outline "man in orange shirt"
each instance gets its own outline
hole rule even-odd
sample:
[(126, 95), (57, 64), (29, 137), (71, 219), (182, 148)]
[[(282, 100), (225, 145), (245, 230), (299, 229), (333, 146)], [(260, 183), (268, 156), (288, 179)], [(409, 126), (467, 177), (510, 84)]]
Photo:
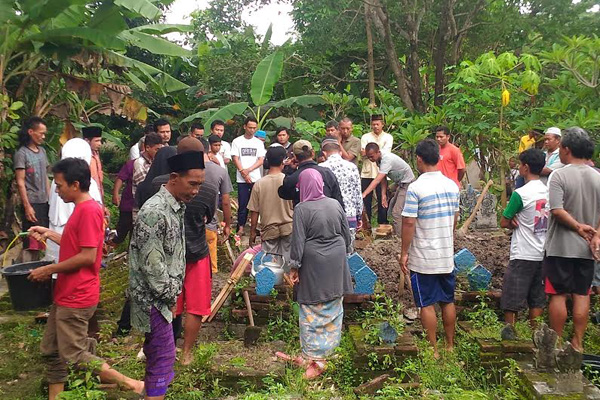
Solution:
[(90, 165), (91, 174), (92, 178), (97, 184), (101, 194), (104, 196), (103, 179), (103, 173), (102, 166), (99, 154), (99, 151), (102, 145), (102, 128), (95, 126), (90, 126), (82, 128), (83, 138), (88, 142), (92, 151), (92, 157)]
[(465, 162), (461, 150), (456, 146), (449, 142), (450, 138), (450, 132), (447, 126), (439, 126), (435, 129), (436, 139), (440, 147), (440, 158), (437, 166), (444, 176), (445, 176), (452, 180), (461, 188), (460, 182), (465, 174)]

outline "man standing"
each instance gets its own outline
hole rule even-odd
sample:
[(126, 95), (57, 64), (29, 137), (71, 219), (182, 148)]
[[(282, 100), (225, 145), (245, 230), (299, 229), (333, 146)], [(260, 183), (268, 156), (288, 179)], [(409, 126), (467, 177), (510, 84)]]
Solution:
[(168, 162), (170, 173), (167, 184), (161, 187), (157, 193), (144, 203), (140, 210), (135, 224), (130, 247), (130, 256), (129, 293), (131, 300), (131, 323), (137, 329), (145, 333), (144, 352), (146, 359), (145, 385), (146, 399), (164, 399), (168, 387), (174, 376), (173, 368), (175, 361), (176, 352), (173, 332), (171, 324), (178, 296), (182, 292), (184, 274), (186, 269), (185, 260), (184, 203), (189, 203), (197, 195), (204, 180), (204, 162), (201, 154), (197, 152), (189, 152), (169, 157)]
[(190, 128), (190, 132), (189, 136), (198, 139), (202, 138), (204, 135), (204, 127), (202, 124), (198, 123), (192, 123), (191, 127)]
[[(214, 120), (211, 124), (211, 135), (215, 135), (221, 138), (221, 147), (219, 153), (224, 164), (226, 165), (230, 162), (231, 158), (231, 145), (226, 141), (222, 140), (225, 130), (225, 123), (221, 120)], [(219, 160), (213, 155), (210, 155), (210, 161), (220, 164)]]
[[(223, 234), (224, 238), (229, 238), (231, 230), (231, 217), (232, 213), (231, 208), (230, 194), (233, 190), (232, 184), (227, 170), (209, 161), (208, 153), (204, 151), (205, 168), (205, 183), (210, 184), (218, 189), (219, 196), (215, 196), (214, 203), (215, 210), (218, 208), (220, 199), (223, 214)], [(218, 219), (215, 211), (211, 219), (207, 220), (206, 227), (206, 240), (209, 248), (211, 267), (213, 274), (218, 272), (218, 254), (217, 249), (219, 237), (218, 236)], [(204, 138), (200, 140), (204, 149), (209, 145)], [(218, 137), (215, 134), (210, 137)]]
[(146, 134), (147, 135), (152, 132), (154, 132), (154, 125), (152, 124), (147, 124), (144, 129), (143, 136), (130, 148), (129, 157), (130, 160), (134, 160), (140, 157), (141, 152), (143, 149), (143, 145)]
[[(218, 172), (224, 172), (220, 167), (204, 162), (205, 168), (205, 179), (198, 194), (186, 205), (184, 217), (185, 226), (186, 260), (186, 268), (182, 291), (177, 301), (176, 316), (179, 330), (182, 316), (185, 305), (186, 315), (183, 350), (181, 361), (181, 365), (189, 365), (193, 359), (192, 350), (201, 327), (202, 316), (211, 314), (211, 263), (206, 234), (206, 221), (211, 221), (215, 214), (217, 204), (218, 188), (209, 181), (209, 168), (213, 168)], [(179, 142), (177, 148), (177, 154), (194, 152), (205, 161), (203, 144), (197, 139), (193, 137), (186, 137)], [(152, 183), (154, 188), (159, 188), (170, 180), (168, 175), (162, 175), (154, 179)], [(176, 333), (176, 338), (179, 332), (175, 329)]]
[[(382, 115), (373, 115), (371, 118), (371, 125), (372, 131), (363, 135), (361, 139), (361, 151), (363, 156), (366, 155), (365, 151), (367, 143), (377, 143), (382, 153), (391, 153), (393, 144), (393, 136), (383, 131), (384, 126)], [(376, 164), (367, 159), (363, 159), (363, 163), (361, 175), (361, 190), (364, 192), (378, 175), (378, 168)], [(383, 199), (382, 186), (378, 185), (375, 190), (378, 202), (378, 224), (387, 224), (387, 209), (383, 204)], [(373, 195), (371, 191), (364, 199), (364, 204), (369, 221), (371, 220)]]
[(90, 146), (92, 153), (92, 157), (90, 165), (91, 175), (92, 178), (96, 183), (100, 191), (102, 198), (104, 198), (103, 175), (103, 171), (99, 153), (99, 151), (102, 145), (102, 130), (100, 127), (92, 126), (82, 128), (83, 137)]
[(541, 173), (541, 179), (544, 184), (547, 184), (549, 175), (555, 170), (564, 167), (560, 157), (561, 130), (556, 127), (550, 127), (545, 132), (544, 146), (547, 150), (546, 155), (546, 163), (544, 168)]
[(353, 163), (357, 166), (360, 158), (361, 150), (361, 140), (353, 135), (353, 124), (351, 119), (346, 117), (341, 120), (339, 124), (339, 130), (341, 141), (342, 147), (341, 152), (342, 158)]
[(535, 145), (537, 141), (537, 139), (541, 137), (541, 132), (536, 129), (531, 129), (528, 134), (521, 137), (519, 144), (518, 152), (519, 154), (530, 148), (535, 147)]
[(225, 169), (227, 169), (223, 158), (221, 152), (222, 142), (221, 138), (217, 135), (210, 135), (208, 140), (210, 147), (210, 151), (206, 154), (209, 160)]
[(293, 200), (294, 208), (300, 201), (300, 194), (298, 188), (298, 184), (300, 173), (307, 168), (317, 169), (323, 178), (324, 184), (323, 192), (325, 196), (336, 199), (344, 209), (344, 200), (336, 177), (330, 169), (320, 166), (313, 160), (315, 155), (311, 143), (306, 140), (299, 140), (294, 143), (293, 148), (294, 155), (298, 163), (298, 167), (294, 173), (284, 178), (283, 183), (279, 188), (278, 193), (283, 200)]
[(513, 229), (510, 251), (510, 260), (504, 275), (503, 282), (501, 304), (507, 325), (508, 332), (514, 335), (514, 326), (517, 312), (529, 307), (529, 320), (532, 328), (535, 324), (535, 319), (542, 315), (546, 300), (544, 290), (542, 270), (542, 262), (544, 254), (544, 246), (548, 224), (548, 188), (539, 180), (539, 175), (543, 168), (545, 162), (543, 153), (540, 149), (530, 148), (519, 155), (520, 164), (519, 172), (526, 182), (524, 186), (516, 189), (511, 196), (509, 203), (502, 216), (500, 224), (503, 228)]
[[(116, 228), (116, 233), (111, 242), (112, 245), (118, 245), (124, 241), (133, 228), (133, 212), (135, 204), (133, 193), (133, 165), (135, 160), (128, 160), (120, 170), (115, 181), (113, 189), (113, 204), (119, 207), (119, 219)], [(121, 196), (121, 190), (124, 184), (126, 185)]]
[(337, 121), (335, 120), (331, 120), (326, 123), (325, 127), (326, 135), (328, 136), (332, 136), (339, 137), (339, 125)]
[(152, 132), (145, 137), (144, 144), (144, 150), (139, 158), (134, 161), (133, 170), (132, 191), (134, 198), (138, 186), (146, 177), (156, 154), (163, 146), (163, 138), (157, 133)]
[(561, 337), (567, 317), (567, 297), (571, 296), (573, 305), (573, 336), (571, 343), (577, 351), (583, 351), (583, 339), (588, 320), (590, 300), (589, 293), (594, 272), (594, 262), (589, 243), (597, 232), (594, 227), (598, 226), (600, 213), (600, 174), (587, 165), (588, 158), (593, 152), (594, 146), (586, 131), (578, 127), (573, 127), (564, 131), (559, 147), (560, 162), (568, 166), (554, 171), (548, 181), (550, 214), (547, 236), (545, 246), (544, 269), (546, 294), (550, 295), (549, 308), (550, 327)]
[(291, 201), (281, 199), (277, 194), (277, 190), (282, 184), (285, 176), (282, 171), (284, 167), (283, 161), (287, 153), (282, 146), (268, 148), (266, 155), (270, 167), (267, 175), (259, 180), (253, 188), (248, 208), (251, 213), (251, 221), (250, 246), (253, 246), (257, 236), (257, 224), (260, 216), (260, 230), (262, 249), (265, 253), (272, 253), (282, 255), (286, 261), (290, 261), (293, 205)]
[[(50, 190), (50, 183), (47, 172), (48, 162), (45, 150), (42, 146), (47, 130), (44, 120), (38, 117), (32, 117), (25, 121), (19, 134), (19, 140), (20, 146), (14, 156), (14, 164), (17, 188), (23, 207), (22, 226), (23, 232), (35, 225), (49, 227), (49, 207), (48, 203)], [(22, 257), (23, 262), (26, 262), (39, 259), (39, 251), (43, 249), (42, 244), (32, 238), (27, 238), (23, 246), (24, 250)]]
[(326, 159), (326, 161), (318, 165), (324, 167), (332, 171), (336, 178), (342, 194), (345, 210), (352, 238), (352, 242), (354, 242), (355, 233), (358, 228), (358, 224), (361, 218), (363, 207), (363, 200), (360, 190), (360, 176), (357, 166), (341, 157), (341, 151), (342, 147), (337, 137), (326, 137), (323, 141), (321, 147), (323, 153)]
[(445, 176), (438, 170), (439, 154), (440, 147), (432, 139), (425, 139), (416, 146), (417, 168), (421, 174), (417, 180), (409, 185), (406, 197), (406, 203), (403, 211), (401, 267), (406, 275), (409, 270), (416, 305), (421, 308), (421, 320), (429, 342), (433, 346), (435, 358), (439, 358), (436, 339), (437, 321), (435, 304), (439, 303), (441, 309), (447, 350), (452, 351), (454, 344), (456, 313), (454, 303), (455, 276), (453, 272), (454, 266), (453, 236), (459, 210), (459, 190), (456, 184)]
[[(57, 193), (65, 203), (75, 203), (75, 208), (64, 229), (62, 235), (45, 227), (35, 226), (28, 231), (34, 238), (41, 241), (48, 239), (60, 245), (59, 262), (34, 269), (29, 276), (29, 280), (42, 281), (50, 279), (53, 274), (58, 274), (53, 292), (54, 302), (51, 308), (41, 345), (41, 351), (47, 363), (47, 379), (49, 383), (49, 399), (54, 400), (63, 390), (68, 377), (68, 363), (83, 367), (94, 368), (103, 382), (120, 384), (128, 389), (141, 394), (144, 388), (144, 383), (127, 377), (112, 369), (107, 363), (89, 352), (92, 339), (88, 339), (88, 325), (99, 303), (100, 279), (99, 274), (104, 236), (102, 207), (92, 199), (88, 192), (91, 178), (88, 164), (84, 160), (73, 158), (66, 158), (56, 163), (53, 170)], [(99, 363), (98, 367), (89, 363)]]
[(439, 158), (440, 158), (438, 168), (442, 174), (455, 182), (460, 190), (461, 186), (460, 182), (464, 176), (466, 167), (461, 149), (449, 142), (450, 138), (450, 131), (448, 127), (444, 126), (438, 126), (435, 130), (436, 139), (440, 147)]
[[(269, 147), (275, 147), (282, 146), (286, 151), (286, 156), (283, 161), (284, 165), (283, 173), (287, 176), (293, 173), (295, 169), (291, 164), (294, 157), (293, 154), (292, 144), (289, 141), (290, 135), (285, 127), (278, 127), (275, 132), (275, 139)], [(263, 164), (263, 170), (268, 171), (269, 167), (268, 158), (265, 157)]]
[(244, 232), (244, 227), (247, 221), (248, 212), (247, 207), (250, 197), (252, 188), (255, 182), (261, 178), (261, 172), (260, 168), (263, 163), (265, 152), (264, 142), (254, 136), (258, 126), (257, 118), (251, 117), (247, 117), (244, 122), (244, 135), (240, 136), (233, 140), (231, 148), (231, 155), (237, 170), (238, 196), (239, 203), (237, 229), (237, 233), (241, 236)]
[[(410, 166), (400, 157), (392, 153), (381, 153), (379, 146), (375, 143), (369, 143), (366, 147), (366, 156), (369, 161), (376, 163), (379, 169), (378, 175), (362, 193), (363, 198), (369, 195), (380, 183), (382, 188), (383, 205), (387, 208), (393, 219), (394, 229), (395, 234), (400, 236), (402, 232), (402, 212), (405, 204), (406, 194), (409, 185), (415, 178), (414, 174)], [(387, 196), (387, 178), (390, 178), (397, 186), (396, 192), (391, 202), (388, 205)]]
[(159, 134), (162, 139), (162, 142), (164, 146), (168, 146), (171, 138), (171, 130), (170, 123), (165, 119), (158, 119), (154, 124), (154, 131)]

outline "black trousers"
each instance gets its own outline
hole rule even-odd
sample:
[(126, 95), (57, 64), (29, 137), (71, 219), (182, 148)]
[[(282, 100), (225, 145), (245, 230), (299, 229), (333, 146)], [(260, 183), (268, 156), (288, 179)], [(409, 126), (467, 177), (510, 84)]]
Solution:
[[(131, 316), (131, 308), (130, 299), (126, 298), (119, 321), (117, 323), (118, 326), (116, 334), (119, 336), (123, 336), (128, 335), (131, 329), (131, 324), (130, 320)], [(173, 332), (175, 340), (181, 337), (182, 329), (182, 314), (173, 319), (172, 324)]]
[[(378, 209), (377, 216), (378, 224), (388, 224), (387, 213), (387, 208), (384, 208), (382, 204), (381, 187), (381, 183), (376, 187), (375, 192), (377, 197)], [(371, 220), (372, 210), (373, 191), (363, 199), (365, 208), (369, 221)], [(361, 190), (364, 192), (374, 179), (368, 178), (361, 178)]]
[(114, 243), (117, 244), (124, 242), (128, 234), (132, 232), (133, 226), (133, 213), (130, 211), (120, 211), (119, 218), (116, 228), (116, 238), (114, 239)]

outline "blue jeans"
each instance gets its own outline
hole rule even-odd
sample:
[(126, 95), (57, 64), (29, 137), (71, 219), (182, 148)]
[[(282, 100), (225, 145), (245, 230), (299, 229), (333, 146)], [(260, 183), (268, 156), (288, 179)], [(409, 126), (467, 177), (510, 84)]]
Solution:
[(252, 189), (254, 184), (244, 183), (238, 183), (238, 199), (239, 203), (238, 216), (237, 228), (244, 227), (247, 221), (248, 211), (247, 207), (249, 202)]

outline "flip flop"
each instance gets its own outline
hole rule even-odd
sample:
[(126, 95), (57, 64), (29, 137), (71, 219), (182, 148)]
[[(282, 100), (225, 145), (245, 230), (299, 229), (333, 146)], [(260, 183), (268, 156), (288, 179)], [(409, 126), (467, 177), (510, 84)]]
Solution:
[(305, 379), (310, 380), (314, 379), (321, 375), (326, 369), (327, 364), (326, 361), (318, 361), (312, 360), (309, 364), (304, 376)]
[(279, 351), (274, 354), (279, 358), (287, 362), (290, 362), (297, 366), (301, 367), (306, 366), (306, 360), (300, 356), (293, 358), (289, 355)]

